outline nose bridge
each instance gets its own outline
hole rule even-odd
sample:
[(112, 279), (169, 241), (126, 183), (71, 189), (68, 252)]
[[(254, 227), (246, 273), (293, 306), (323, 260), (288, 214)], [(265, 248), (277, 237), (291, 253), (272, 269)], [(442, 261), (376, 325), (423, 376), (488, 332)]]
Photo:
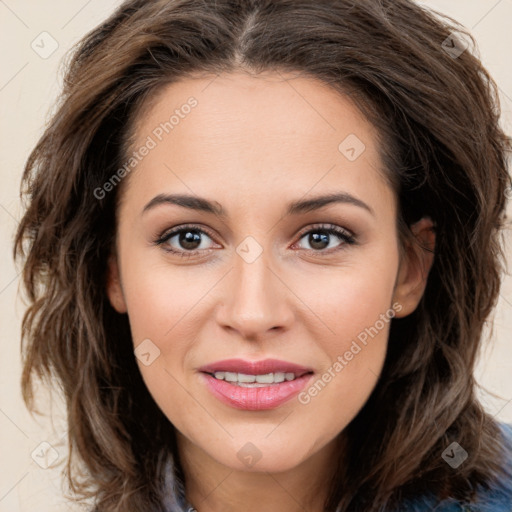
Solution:
[(245, 337), (252, 337), (264, 334), (268, 330), (287, 326), (292, 317), (287, 298), (287, 289), (276, 275), (273, 269), (271, 252), (260, 247), (249, 237), (237, 247), (237, 253), (234, 258), (234, 265), (226, 292), (227, 296), (220, 319), (223, 324), (237, 330)]

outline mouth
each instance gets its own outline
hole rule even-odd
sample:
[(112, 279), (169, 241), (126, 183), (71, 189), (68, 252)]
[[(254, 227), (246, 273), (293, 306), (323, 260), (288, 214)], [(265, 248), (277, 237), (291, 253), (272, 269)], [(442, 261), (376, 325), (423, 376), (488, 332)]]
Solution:
[(254, 411), (276, 408), (296, 395), (303, 389), (310, 380), (315, 371), (310, 368), (284, 361), (269, 359), (261, 361), (249, 361), (238, 359), (229, 359), (204, 366), (199, 369), (209, 390), (222, 402), (235, 408)]

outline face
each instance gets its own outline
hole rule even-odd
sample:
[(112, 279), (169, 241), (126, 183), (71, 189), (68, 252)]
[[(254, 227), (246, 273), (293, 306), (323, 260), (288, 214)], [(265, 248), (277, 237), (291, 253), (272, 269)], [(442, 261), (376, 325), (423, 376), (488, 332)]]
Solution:
[[(347, 98), (309, 77), (284, 81), (280, 73), (254, 76), (235, 74), (189, 79), (165, 87), (137, 120), (134, 148), (137, 162), (124, 179), (117, 229), (116, 257), (111, 260), (108, 296), (116, 311), (128, 314), (137, 362), (147, 388), (182, 440), (210, 459), (231, 468), (248, 470), (248, 455), (259, 459), (251, 471), (283, 471), (297, 466), (330, 446), (368, 400), (382, 369), (391, 319), (413, 312), (423, 292), (430, 261), (408, 250), (401, 259), (396, 228), (397, 198), (384, 177), (375, 130)], [(428, 232), (428, 219), (413, 227), (419, 237)], [(275, 366), (253, 365), (268, 359), (278, 360)], [(220, 361), (238, 358), (232, 365)], [(225, 380), (239, 379), (243, 385)]]

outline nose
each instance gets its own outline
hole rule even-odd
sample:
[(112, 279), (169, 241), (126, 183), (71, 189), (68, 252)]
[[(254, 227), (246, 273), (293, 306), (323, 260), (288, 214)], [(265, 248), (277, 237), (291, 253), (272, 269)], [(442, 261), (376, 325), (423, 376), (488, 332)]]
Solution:
[(237, 255), (234, 258), (234, 267), (227, 277), (223, 291), (222, 304), (217, 311), (217, 322), (226, 330), (236, 331), (242, 338), (250, 340), (262, 339), (271, 331), (287, 331), (290, 327), (294, 316), (291, 302), (293, 295), (288, 284), (270, 265), (265, 251), (254, 261), (249, 263)]

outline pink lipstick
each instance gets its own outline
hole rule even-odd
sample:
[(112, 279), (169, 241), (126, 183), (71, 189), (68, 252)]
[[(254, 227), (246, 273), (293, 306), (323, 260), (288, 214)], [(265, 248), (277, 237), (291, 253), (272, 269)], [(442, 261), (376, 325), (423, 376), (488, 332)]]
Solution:
[(239, 359), (229, 359), (209, 364), (199, 368), (201, 376), (207, 387), (221, 402), (236, 408), (246, 410), (263, 410), (274, 409), (298, 394), (312, 378), (313, 372), (311, 368), (288, 362), (275, 359), (268, 359), (261, 361), (251, 361)]

